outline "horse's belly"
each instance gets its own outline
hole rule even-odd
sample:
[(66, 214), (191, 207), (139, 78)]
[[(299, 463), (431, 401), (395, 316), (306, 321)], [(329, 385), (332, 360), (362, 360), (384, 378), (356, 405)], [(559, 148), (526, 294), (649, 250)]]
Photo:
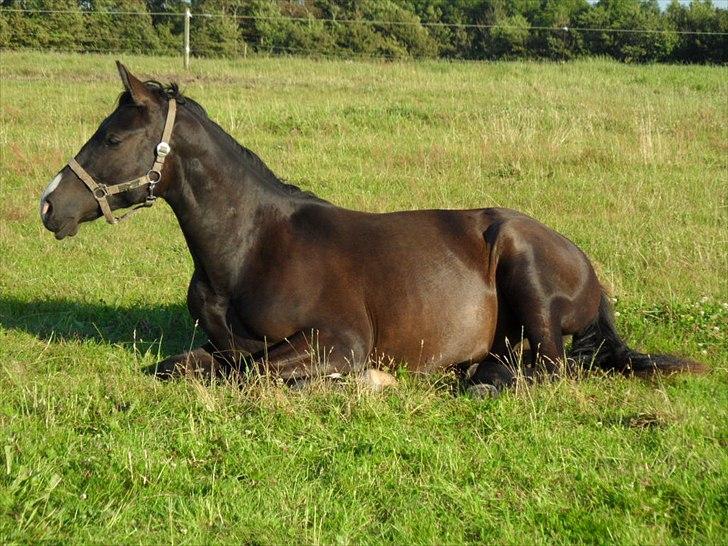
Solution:
[(487, 287), (482, 278), (474, 275), (472, 280), (446, 290), (426, 290), (419, 296), (399, 299), (399, 305), (394, 304), (376, 320), (377, 331), (374, 352), (377, 357), (390, 358), (416, 371), (430, 371), (443, 368), (463, 362), (482, 360), (487, 354), (492, 343), (497, 312), (495, 291)]

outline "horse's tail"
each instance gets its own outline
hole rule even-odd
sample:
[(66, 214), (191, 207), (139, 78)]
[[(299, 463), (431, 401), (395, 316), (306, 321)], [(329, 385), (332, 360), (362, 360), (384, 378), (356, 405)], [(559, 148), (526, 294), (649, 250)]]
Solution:
[(615, 329), (612, 307), (606, 295), (602, 291), (597, 317), (581, 331), (573, 336), (572, 346), (569, 356), (585, 365), (590, 365), (609, 371), (616, 371), (625, 375), (648, 376), (657, 373), (669, 374), (685, 372), (694, 373), (702, 373), (708, 370), (704, 365), (691, 360), (669, 355), (649, 355), (638, 352), (630, 348), (621, 338)]

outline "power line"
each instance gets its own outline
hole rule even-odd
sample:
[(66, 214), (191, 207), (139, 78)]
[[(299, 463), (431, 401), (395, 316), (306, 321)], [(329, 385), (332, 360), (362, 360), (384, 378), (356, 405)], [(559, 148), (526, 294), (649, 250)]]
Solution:
[(185, 13), (163, 12), (150, 12), (128, 11), (112, 11), (90, 10), (72, 10), (50, 9), (36, 9), (14, 8), (0, 8), (0, 13), (6, 12), (17, 13), (53, 14), (73, 14), (82, 16), (87, 15), (91, 16), (96, 15), (119, 15), (158, 16), (183, 17)]
[(535, 26), (521, 27), (496, 24), (464, 23), (434, 22), (421, 22), (351, 19), (315, 18), (280, 16), (266, 16), (211, 14), (204, 13), (194, 15), (198, 17), (233, 18), (240, 20), (282, 20), (296, 22), (314, 22), (350, 24), (404, 26), (435, 27), (477, 29), (486, 29), (499, 28), (513, 30), (575, 31), (598, 32), (650, 33), (665, 33), (711, 35), (728, 35), (728, 32), (696, 31), (684, 31), (664, 29), (638, 29), (608, 28)]

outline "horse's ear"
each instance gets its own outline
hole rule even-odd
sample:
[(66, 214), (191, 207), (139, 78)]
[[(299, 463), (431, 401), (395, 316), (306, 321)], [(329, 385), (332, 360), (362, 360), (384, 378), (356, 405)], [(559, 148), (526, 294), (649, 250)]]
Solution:
[(152, 94), (145, 84), (128, 71), (126, 67), (118, 60), (116, 62), (120, 77), (125, 88), (130, 94), (135, 103), (141, 106), (148, 106), (153, 102), (154, 98)]

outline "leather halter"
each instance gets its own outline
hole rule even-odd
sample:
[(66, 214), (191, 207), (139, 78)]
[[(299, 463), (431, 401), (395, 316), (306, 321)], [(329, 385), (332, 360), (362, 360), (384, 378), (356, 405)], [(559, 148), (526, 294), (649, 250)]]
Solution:
[[(156, 157), (152, 167), (145, 175), (124, 183), (109, 185), (97, 183), (89, 173), (73, 158), (67, 163), (72, 171), (84, 182), (98, 202), (106, 221), (110, 224), (115, 224), (137, 211), (140, 207), (151, 207), (155, 200), (154, 189), (157, 183), (161, 180), (162, 170), (166, 156), (170, 153), (171, 149), (169, 142), (174, 124), (176, 113), (176, 102), (173, 98), (168, 103), (168, 110), (162, 137), (155, 150)], [(145, 202), (134, 206), (131, 211), (117, 218), (113, 215), (107, 196), (127, 192), (146, 185), (150, 186)]]

